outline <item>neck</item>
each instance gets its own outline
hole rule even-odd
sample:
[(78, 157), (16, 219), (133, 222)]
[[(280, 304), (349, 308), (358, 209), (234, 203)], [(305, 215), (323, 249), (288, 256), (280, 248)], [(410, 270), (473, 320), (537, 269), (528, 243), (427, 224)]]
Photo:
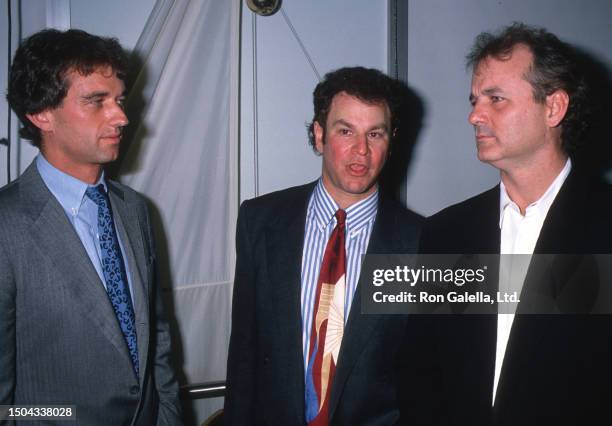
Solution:
[(377, 190), (378, 186), (375, 184), (365, 192), (355, 194), (337, 190), (334, 186), (330, 184), (324, 176), (323, 179), (323, 184), (326, 190), (333, 200), (337, 203), (339, 208), (345, 210), (349, 207), (356, 203), (365, 199)]
[(102, 165), (94, 164), (81, 164), (73, 162), (59, 155), (41, 150), (41, 153), (50, 164), (57, 169), (77, 179), (90, 185), (96, 184), (100, 178), (103, 169)]
[(553, 158), (550, 158), (546, 161), (538, 162), (531, 166), (505, 170), (500, 170), (501, 179), (511, 200), (515, 202), (524, 216), (527, 206), (540, 199), (560, 173), (567, 161), (567, 155), (561, 152)]

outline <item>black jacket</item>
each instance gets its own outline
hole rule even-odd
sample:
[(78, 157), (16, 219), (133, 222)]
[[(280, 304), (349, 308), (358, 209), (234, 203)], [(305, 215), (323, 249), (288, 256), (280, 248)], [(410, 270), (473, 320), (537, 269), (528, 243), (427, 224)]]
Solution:
[[(228, 425), (304, 425), (304, 373), (302, 347), (302, 328), (300, 311), (301, 266), (307, 205), (315, 184), (309, 184), (277, 192), (244, 202), (240, 209), (237, 230), (237, 261), (234, 288), (232, 324), (228, 363), (225, 420)], [(394, 424), (400, 420), (396, 394), (397, 376), (395, 369), (399, 344), (402, 340), (406, 317), (399, 316), (361, 315), (361, 290), (357, 287), (345, 331), (333, 384), (330, 403), (331, 425)], [(368, 246), (368, 253), (415, 253), (421, 217), (381, 196), (377, 215)]]

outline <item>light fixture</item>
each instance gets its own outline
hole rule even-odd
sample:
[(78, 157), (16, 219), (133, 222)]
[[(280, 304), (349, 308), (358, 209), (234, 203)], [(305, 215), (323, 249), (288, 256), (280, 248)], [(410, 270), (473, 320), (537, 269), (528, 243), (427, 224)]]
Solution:
[(280, 8), (283, 0), (246, 0), (246, 3), (249, 9), (255, 13), (261, 16), (268, 16), (272, 15), (277, 12)]

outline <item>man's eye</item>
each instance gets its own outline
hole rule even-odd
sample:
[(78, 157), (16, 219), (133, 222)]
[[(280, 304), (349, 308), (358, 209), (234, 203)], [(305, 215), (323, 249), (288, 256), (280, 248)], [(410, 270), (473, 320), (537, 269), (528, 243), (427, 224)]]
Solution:
[(125, 108), (125, 98), (120, 98), (122, 99), (117, 99), (116, 103), (117, 103), (118, 106), (123, 109)]
[(368, 135), (369, 138), (376, 139), (382, 137), (382, 134), (379, 132), (370, 132)]
[(350, 135), (351, 133), (350, 129), (342, 128), (339, 131), (339, 132), (341, 135)]
[(499, 96), (491, 96), (491, 101), (494, 103), (500, 102), (504, 100), (504, 98)]

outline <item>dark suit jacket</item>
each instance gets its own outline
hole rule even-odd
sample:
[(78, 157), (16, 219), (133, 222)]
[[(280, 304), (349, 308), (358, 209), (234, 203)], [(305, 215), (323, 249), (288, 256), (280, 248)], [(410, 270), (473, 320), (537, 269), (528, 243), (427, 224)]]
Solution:
[[(225, 417), (228, 425), (304, 425), (304, 365), (302, 349), (302, 325), (300, 311), (301, 265), (307, 206), (315, 184), (310, 184), (285, 190), (244, 202), (240, 209), (237, 230), (237, 261), (234, 290), (232, 331), (229, 350)], [(396, 395), (396, 378), (395, 369), (397, 351), (405, 325), (405, 318), (401, 316), (361, 315), (361, 289), (357, 288), (344, 334), (330, 400), (330, 418), (333, 425), (395, 424), (399, 417)], [(381, 198), (375, 224), (369, 242), (368, 253), (415, 253), (421, 217), (397, 204)]]
[(115, 219), (129, 262), (134, 293), (136, 326), (141, 377), (135, 377), (125, 340), (105, 290), (77, 234), (59, 203), (46, 187), (33, 163), (21, 177), (0, 191), (0, 404), (76, 404), (77, 424), (90, 425), (180, 425), (177, 381), (170, 365), (170, 338), (167, 324), (163, 316), (159, 288), (155, 282), (155, 255), (149, 218), (144, 200), (130, 188), (108, 181), (109, 195)]
[[(612, 396), (612, 315), (521, 315), (517, 314), (512, 327), (497, 391), (495, 409), (491, 408), (496, 347), (497, 315), (454, 316), (422, 318), (421, 347), (426, 348), (412, 362), (414, 376), (420, 378), (422, 394), (412, 394), (405, 408), (420, 411), (421, 424), (486, 425), (584, 425), (610, 421), (609, 405)], [(573, 169), (550, 208), (534, 250), (535, 254), (569, 254), (612, 253), (612, 193), (606, 186), (591, 184)], [(499, 206), (499, 186), (473, 198), (448, 208), (428, 219), (423, 229), (421, 248), (424, 253), (500, 253)], [(523, 294), (547, 283), (530, 280), (534, 259), (522, 290)], [(577, 295), (589, 290), (584, 282), (585, 289), (579, 288)]]

